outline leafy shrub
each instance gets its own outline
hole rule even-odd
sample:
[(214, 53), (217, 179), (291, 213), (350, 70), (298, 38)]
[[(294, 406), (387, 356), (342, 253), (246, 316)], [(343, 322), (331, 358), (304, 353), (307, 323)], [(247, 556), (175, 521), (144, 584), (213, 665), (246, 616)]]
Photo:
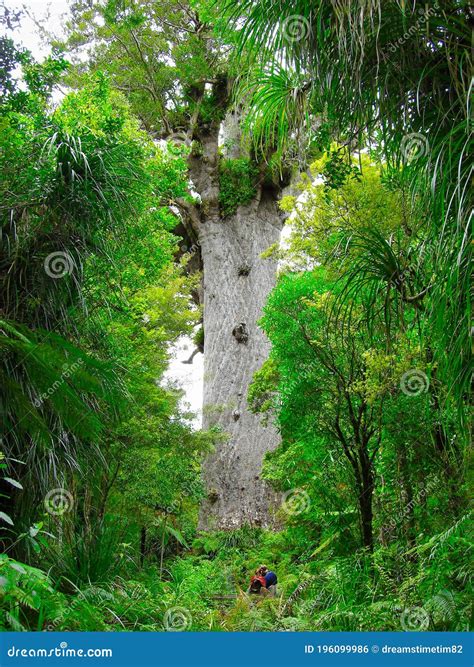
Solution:
[(0, 630), (6, 630), (23, 631), (31, 629), (41, 629), (41, 623), (44, 607), (53, 596), (53, 590), (52, 583), (47, 574), (38, 569), (17, 561), (2, 553), (0, 557), (0, 614)]
[(136, 567), (129, 554), (129, 545), (125, 542), (126, 534), (126, 527), (119, 522), (116, 517), (108, 516), (102, 524), (96, 525), (93, 533), (78, 532), (67, 534), (60, 543), (53, 542), (45, 555), (53, 574), (56, 579), (69, 587), (70, 583), (79, 587), (86, 585), (111, 581), (121, 573), (126, 565), (130, 573)]
[(224, 216), (229, 216), (234, 214), (240, 205), (249, 204), (256, 194), (256, 181), (258, 174), (258, 170), (254, 164), (248, 159), (244, 158), (221, 160), (219, 167), (219, 183), (220, 187), (219, 196), (219, 202), (221, 211)]

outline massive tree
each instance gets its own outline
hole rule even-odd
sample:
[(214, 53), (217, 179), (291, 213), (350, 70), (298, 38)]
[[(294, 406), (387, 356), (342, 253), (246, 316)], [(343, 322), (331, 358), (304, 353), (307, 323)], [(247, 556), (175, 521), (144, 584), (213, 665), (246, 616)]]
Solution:
[(90, 7), (90, 3), (75, 3), (70, 27), (69, 48), (91, 45), (87, 64), (78, 64), (72, 77), (75, 84), (94, 70), (106, 71), (117, 88), (126, 94), (143, 125), (156, 140), (172, 142), (187, 148), (192, 195), (170, 203), (180, 208), (182, 223), (177, 230), (184, 238), (184, 250), (193, 255), (190, 264), (202, 269), (203, 279), (198, 298), (203, 306), (204, 350), (204, 428), (218, 427), (224, 434), (221, 443), (203, 465), (208, 495), (202, 507), (200, 524), (202, 528), (235, 528), (245, 523), (264, 525), (271, 523), (271, 507), (276, 496), (259, 477), (263, 456), (278, 444), (276, 429), (264, 426), (247, 408), (247, 390), (253, 375), (268, 355), (269, 343), (257, 323), (267, 296), (275, 283), (276, 259), (262, 259), (261, 254), (279, 240), (282, 220), (278, 207), (279, 179), (272, 176), (266, 160), (245, 144), (241, 137), (239, 110), (233, 105), (231, 91), (236, 73), (229, 63), (229, 46), (217, 37), (209, 16), (201, 15), (185, 2), (122, 1), (109, 0)]

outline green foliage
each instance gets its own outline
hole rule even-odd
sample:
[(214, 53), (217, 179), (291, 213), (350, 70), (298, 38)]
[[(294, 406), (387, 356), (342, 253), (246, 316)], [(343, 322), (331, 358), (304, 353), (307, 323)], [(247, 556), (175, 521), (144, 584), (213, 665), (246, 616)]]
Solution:
[(256, 181), (258, 174), (258, 169), (250, 159), (244, 158), (239, 158), (235, 159), (221, 159), (219, 166), (219, 205), (223, 216), (231, 216), (236, 212), (239, 206), (249, 204), (255, 196), (257, 187)]
[[(380, 234), (387, 241), (392, 238), (405, 250), (413, 245), (412, 255), (416, 256), (417, 243), (416, 236), (420, 225), (414, 205), (407, 198), (403, 190), (391, 187), (383, 181), (384, 170), (381, 165), (373, 162), (365, 155), (361, 154), (358, 161), (341, 148), (340, 154), (335, 151), (323, 153), (322, 157), (312, 163), (310, 168), (311, 176), (303, 175), (298, 185), (297, 195), (283, 197), (280, 204), (282, 209), (291, 216), (290, 221), (291, 236), (289, 246), (289, 259), (304, 268), (322, 262), (335, 277), (339, 277), (360, 253), (358, 246), (359, 237), (365, 233)], [(411, 226), (409, 231), (414, 240), (402, 235), (401, 231), (409, 220)], [(339, 172), (334, 165), (334, 154), (338, 157), (337, 165), (345, 165)], [(304, 205), (297, 202), (300, 194), (304, 196)]]
[[(126, 541), (130, 536), (130, 530), (123, 518), (110, 513), (97, 525), (91, 531), (85, 526), (80, 529), (78, 525), (74, 526), (74, 531), (70, 531), (70, 525), (65, 520), (62, 524), (65, 529), (65, 534), (60, 542), (55, 539), (49, 541), (42, 555), (42, 562), (48, 565), (48, 570), (61, 587), (69, 592), (76, 587), (83, 587), (88, 584), (102, 584), (112, 580), (124, 572), (133, 565), (131, 544)], [(55, 532), (60, 530), (60, 522), (56, 522), (55, 526), (50, 529)]]
[(275, 64), (273, 68), (259, 67), (247, 77), (242, 77), (236, 95), (238, 99), (243, 101), (247, 112), (244, 122), (244, 127), (251, 136), (255, 150), (261, 154), (267, 154), (275, 149), (280, 162), (286, 156), (297, 160), (303, 144), (306, 150), (307, 132), (311, 125), (309, 106), (306, 92), (307, 88), (305, 79), (298, 73)]
[[(0, 574), (9, 580), (1, 603), (16, 610), (5, 615), (6, 627), (21, 629), (16, 619), (30, 627), (61, 630), (118, 630), (163, 631), (166, 610), (178, 607), (184, 608), (189, 614), (188, 630), (266, 631), (285, 630), (324, 630), (337, 631), (402, 630), (403, 610), (421, 606), (427, 614), (429, 630), (445, 631), (466, 630), (469, 626), (472, 609), (471, 586), (457, 576), (457, 572), (469, 569), (469, 555), (464, 538), (450, 539), (434, 557), (425, 544), (420, 544), (419, 559), (394, 547), (376, 549), (374, 553), (374, 571), (369, 570), (361, 553), (338, 557), (331, 546), (326, 552), (317, 549), (318, 542), (303, 533), (299, 537), (289, 531), (273, 534), (264, 531), (249, 540), (237, 535), (234, 545), (227, 538), (224, 550), (220, 535), (209, 535), (193, 545), (193, 553), (167, 563), (168, 575), (165, 581), (158, 581), (156, 568), (149, 567), (129, 578), (117, 577), (114, 581), (98, 586), (85, 585), (66, 594), (54, 591), (43, 573), (8, 559), (2, 561)], [(278, 572), (280, 597), (271, 600), (248, 597), (245, 593), (251, 572), (263, 561)], [(456, 570), (445, 569), (446, 558), (456, 566)], [(215, 549), (203, 547), (215, 539)], [(20, 614), (17, 601), (21, 601)]]
[(237, 55), (242, 67), (248, 67), (249, 75), (243, 78), (244, 100), (248, 111), (249, 127), (258, 142), (281, 151), (288, 150), (289, 138), (303, 132), (307, 140), (300, 143), (300, 153), (306, 158), (308, 146), (315, 143), (326, 149), (331, 140), (341, 141), (352, 147), (375, 147), (387, 162), (388, 167), (423, 204), (425, 253), (435, 271), (429, 315), (434, 341), (433, 349), (439, 368), (457, 402), (462, 418), (472, 370), (468, 339), (470, 310), (468, 301), (470, 248), (468, 243), (470, 219), (469, 182), (472, 171), (467, 149), (470, 142), (469, 119), (472, 63), (469, 7), (468, 2), (428, 3), (422, 7), (414, 0), (403, 2), (396, 0), (337, 4), (322, 0), (311, 3), (301, 0), (289, 3), (253, 0), (216, 2), (218, 12), (229, 18), (230, 32), (239, 29)]
[[(153, 185), (148, 165), (151, 146), (128, 113), (127, 107), (120, 98), (112, 96), (105, 81), (99, 78), (81, 93), (71, 93), (55, 111), (49, 108), (46, 93), (61, 67), (48, 61), (37, 67), (29, 60), (22, 63), (28, 87), (20, 99), (11, 94), (1, 108), (2, 144), (0, 169), (2, 173), (2, 205), (0, 216), (4, 252), (2, 262), (2, 348), (2, 402), (5, 406), (3, 425), (4, 447), (13, 472), (37, 493), (18, 494), (17, 510), (34, 517), (36, 511), (29, 501), (37, 502), (48, 489), (63, 483), (65, 475), (78, 467), (82, 451), (91, 449), (89, 443), (99, 438), (105, 423), (105, 413), (118, 414), (125, 395), (118, 370), (82, 341), (77, 326), (85, 311), (84, 264), (92, 254), (106, 255), (108, 243), (126, 219), (142, 210)], [(23, 470), (15, 460), (28, 464)]]
[[(337, 188), (303, 178), (301, 200), (288, 197), (281, 202), (284, 210), (292, 214), (290, 246), (279, 250), (280, 258), (289, 260), (289, 266), (270, 295), (261, 324), (273, 344), (270, 358), (256, 374), (248, 396), (253, 410), (277, 421), (283, 443), (265, 459), (263, 476), (275, 487), (301, 498), (302, 511), (282, 515), (296, 543), (301, 535), (321, 543), (316, 551), (325, 559), (328, 548), (345, 559), (362, 545), (369, 546), (367, 525), (372, 525), (375, 542), (371, 562), (361, 561), (367, 569), (366, 587), (373, 592), (375, 584), (370, 582), (372, 568), (386, 548), (405, 553), (410, 562), (422, 541), (427, 549), (430, 534), (436, 534), (447, 521), (454, 531), (467, 507), (466, 484), (454, 489), (446, 467), (467, 473), (468, 457), (463, 433), (456, 425), (454, 405), (447, 397), (447, 387), (440, 380), (430, 347), (432, 339), (427, 320), (429, 262), (422, 256), (423, 238), (416, 202), (405, 203), (404, 189), (381, 179), (382, 170), (361, 155), (359, 178), (342, 179)], [(379, 601), (380, 621), (388, 624), (396, 606)], [(326, 174), (327, 156), (313, 165), (313, 175)], [(421, 379), (420, 387), (410, 389), (405, 381), (412, 373)], [(328, 615), (326, 628), (333, 628), (338, 618)], [(425, 577), (425, 560), (415, 577)], [(445, 518), (441, 521), (432, 518), (433, 508)], [(358, 616), (352, 601), (349, 615)], [(350, 623), (337, 629), (358, 627)], [(404, 577), (414, 576), (407, 568)]]
[(0, 607), (3, 612), (0, 616), (0, 630), (24, 631), (30, 629), (41, 630), (42, 612), (43, 607), (52, 596), (53, 590), (51, 580), (45, 573), (38, 569), (16, 561), (1, 553), (0, 558)]
[[(83, 3), (75, 3), (67, 28), (68, 40), (62, 47), (73, 52), (85, 44), (89, 46), (93, 55), (86, 69), (80, 62), (71, 68), (68, 78), (75, 86), (84, 85), (92, 71), (106, 71), (114, 81), (117, 88), (126, 92), (128, 101), (145, 128), (156, 135), (165, 136), (183, 132), (192, 118), (195, 130), (208, 127), (222, 119), (223, 109), (220, 80), (226, 73), (226, 58), (222, 43), (213, 32), (212, 25), (201, 18), (199, 11), (175, 0), (159, 4), (150, 0), (138, 0), (132, 7), (116, 1), (100, 0), (92, 8)], [(204, 83), (217, 82), (212, 90), (206, 90)], [(198, 139), (200, 133), (196, 132), (192, 139)]]
[(278, 384), (278, 369), (273, 359), (269, 358), (254, 375), (253, 381), (249, 389), (248, 396), (248, 400), (252, 411), (263, 413), (270, 411), (273, 406), (273, 392), (270, 390)]
[(329, 153), (325, 162), (324, 168), (322, 172), (322, 177), (324, 181), (324, 186), (326, 190), (338, 190), (350, 179), (360, 179), (361, 175), (359, 170), (350, 160), (346, 159), (336, 150)]
[[(122, 96), (112, 92), (105, 78), (97, 75), (86, 89), (68, 95), (57, 109), (50, 110), (45, 92), (51, 81), (45, 73), (43, 88), (38, 80), (47, 62), (20, 102), (10, 95), (2, 109), (2, 185), (5, 196), (0, 212), (5, 250), (2, 271), (4, 319), (2, 325), (2, 403), (6, 406), (3, 436), (8, 465), (8, 479), (19, 480), (13, 494), (1, 493), (3, 523), (14, 522), (15, 530), (27, 530), (30, 522), (44, 512), (43, 498), (52, 487), (66, 492), (74, 509), (59, 516), (43, 514), (48, 536), (37, 556), (37, 544), (2, 533), (2, 543), (24, 557), (39, 558), (50, 565), (57, 579), (78, 583), (109, 580), (123, 570), (126, 536), (138, 561), (141, 526), (150, 531), (145, 549), (151, 548), (158, 523), (157, 510), (180, 517), (188, 529), (201, 493), (198, 463), (211, 444), (206, 434), (191, 431), (189, 416), (179, 408), (181, 393), (158, 385), (168, 364), (170, 344), (192, 329), (201, 316), (189, 297), (200, 277), (186, 277), (184, 264), (174, 264), (177, 240), (171, 232), (177, 220), (168, 207), (171, 200), (187, 195), (187, 170), (181, 149), (156, 147), (139, 128)], [(44, 259), (58, 250), (65, 263), (63, 275), (52, 275)], [(168, 524), (167, 531), (177, 541), (180, 526)], [(110, 515), (118, 511), (115, 533)], [(182, 465), (182, 447), (186, 447), (186, 464)], [(164, 468), (171, 472), (163, 485)], [(184, 495), (186, 508), (180, 511)]]
[[(40, 64), (6, 38), (0, 38), (0, 220), (4, 250), (0, 267), (3, 431), (0, 461), (0, 624), (2, 630), (165, 631), (168, 612), (181, 607), (188, 631), (351, 631), (404, 629), (406, 611), (420, 606), (425, 630), (467, 630), (473, 614), (468, 469), (471, 456), (455, 408), (466, 402), (464, 342), (466, 259), (465, 52), (467, 32), (462, 3), (423, 14), (423, 38), (413, 2), (336, 7), (335, 3), (201, 2), (191, 8), (180, 2), (74, 2), (67, 46), (91, 45), (90, 63), (68, 66), (59, 50)], [(247, 398), (251, 409), (278, 428), (282, 443), (264, 459), (262, 476), (285, 499), (276, 513), (279, 531), (246, 526), (234, 531), (197, 533), (198, 506), (204, 495), (200, 463), (222, 434), (196, 430), (181, 404), (182, 392), (164, 382), (172, 345), (185, 333), (203, 347), (202, 314), (190, 296), (199, 290), (200, 277), (175, 259), (177, 249), (175, 205), (189, 199), (188, 151), (191, 163), (206, 159), (206, 137), (217, 129), (229, 105), (228, 76), (238, 76), (237, 103), (243, 105), (255, 156), (266, 159), (270, 172), (312, 169), (299, 183), (301, 197), (284, 197), (280, 207), (291, 216), (289, 245), (264, 252), (286, 261), (259, 323), (271, 342), (271, 353), (255, 376)], [(253, 159), (219, 160), (219, 206), (224, 217), (255, 199), (260, 171)], [(278, 573), (277, 598), (247, 596), (249, 577), (262, 562)], [(311, 39), (293, 40), (280, 28), (289, 15), (298, 16)], [(53, 109), (49, 95), (63, 73), (69, 86), (78, 86)], [(415, 132), (430, 140), (426, 154), (406, 153), (406, 137)], [(68, 270), (53, 278), (44, 267), (46, 258), (60, 251)], [(67, 507), (48, 506), (44, 495), (51, 490), (66, 497)], [(241, 66), (228, 62), (227, 45), (236, 45)], [(155, 141), (163, 137), (180, 140), (186, 147)], [(223, 3), (239, 31), (229, 29)], [(452, 377), (461, 378), (455, 404)], [(14, 78), (19, 66), (25, 85)]]

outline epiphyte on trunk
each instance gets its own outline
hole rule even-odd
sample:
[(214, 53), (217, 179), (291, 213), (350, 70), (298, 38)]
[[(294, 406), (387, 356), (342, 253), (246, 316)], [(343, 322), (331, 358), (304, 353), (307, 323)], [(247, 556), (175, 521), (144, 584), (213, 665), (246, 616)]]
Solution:
[(233, 328), (232, 335), (234, 336), (238, 343), (247, 344), (249, 336), (247, 329), (246, 322), (241, 322)]

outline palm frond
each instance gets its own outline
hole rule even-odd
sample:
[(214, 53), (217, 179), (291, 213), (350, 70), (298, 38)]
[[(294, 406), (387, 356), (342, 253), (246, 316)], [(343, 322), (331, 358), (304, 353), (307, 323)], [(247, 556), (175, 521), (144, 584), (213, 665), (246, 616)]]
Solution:
[[(94, 442), (99, 438), (103, 427), (101, 419), (101, 406), (110, 405), (113, 411), (121, 405), (123, 394), (119, 381), (108, 364), (95, 360), (58, 335), (47, 331), (33, 331), (14, 322), (0, 321), (0, 345), (3, 361), (0, 371), (2, 382), (1, 402), (2, 408), (2, 448), (9, 458), (27, 459), (29, 475), (35, 476), (37, 483), (47, 485), (56, 477), (56, 471), (65, 469), (59, 464), (62, 460), (68, 467), (75, 467), (74, 443), (79, 440)], [(24, 447), (25, 438), (29, 444), (26, 454)]]
[[(387, 163), (400, 171), (411, 184), (413, 195), (424, 201), (426, 214), (425, 233), (436, 278), (431, 300), (431, 323), (436, 340), (435, 353), (444, 380), (462, 408), (469, 378), (470, 353), (468, 320), (469, 308), (466, 290), (469, 278), (469, 236), (471, 203), (468, 196), (472, 167), (468, 155), (470, 136), (470, 93), (472, 89), (471, 10), (467, 2), (454, 0), (435, 4), (393, 0), (364, 0), (358, 3), (293, 0), (278, 3), (271, 0), (217, 0), (216, 4), (226, 13), (239, 36), (239, 55), (245, 62), (262, 63), (271, 70), (274, 64), (304, 77), (309, 83), (310, 111), (320, 114), (333, 137), (349, 142), (365, 138), (368, 143), (381, 145)], [(260, 136), (273, 139), (270, 129), (277, 120), (276, 105), (269, 104), (254, 118), (265, 131)], [(301, 33), (299, 40), (287, 32), (291, 21), (299, 22)]]
[(308, 83), (300, 76), (276, 64), (273, 68), (255, 71), (246, 78), (240, 81), (236, 93), (237, 98), (244, 108), (244, 128), (252, 138), (253, 143), (258, 152), (266, 153), (269, 147), (277, 150), (280, 155), (287, 151), (290, 144), (298, 144), (299, 139), (307, 134), (306, 129), (310, 127), (310, 119), (308, 101)]

